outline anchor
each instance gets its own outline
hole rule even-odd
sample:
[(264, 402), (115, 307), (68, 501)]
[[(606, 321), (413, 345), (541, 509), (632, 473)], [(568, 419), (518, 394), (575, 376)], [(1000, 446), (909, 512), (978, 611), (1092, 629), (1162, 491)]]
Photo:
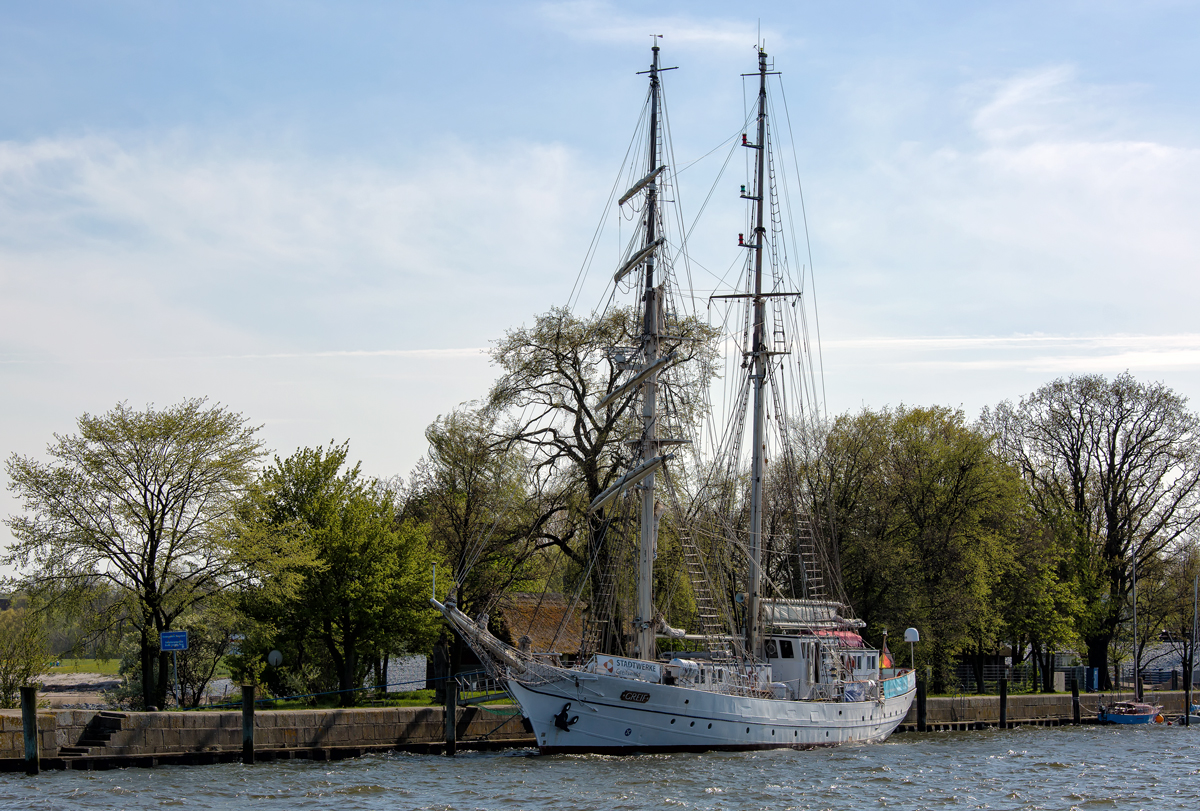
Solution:
[(571, 707), (571, 703), (567, 702), (562, 709), (560, 713), (554, 716), (554, 723), (556, 727), (564, 731), (569, 731), (570, 727), (576, 723), (579, 719), (578, 715), (568, 717), (568, 711)]

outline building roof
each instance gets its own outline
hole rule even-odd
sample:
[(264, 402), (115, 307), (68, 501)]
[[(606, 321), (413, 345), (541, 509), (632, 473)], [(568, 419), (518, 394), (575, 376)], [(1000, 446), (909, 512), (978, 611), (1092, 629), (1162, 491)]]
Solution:
[(531, 640), (531, 650), (535, 653), (575, 654), (581, 647), (584, 629), (584, 612), (586, 605), (578, 603), (572, 607), (564, 595), (553, 593), (511, 593), (500, 599), (495, 608), (501, 638), (508, 637), (506, 641), (517, 647), (520, 638), (527, 635)]

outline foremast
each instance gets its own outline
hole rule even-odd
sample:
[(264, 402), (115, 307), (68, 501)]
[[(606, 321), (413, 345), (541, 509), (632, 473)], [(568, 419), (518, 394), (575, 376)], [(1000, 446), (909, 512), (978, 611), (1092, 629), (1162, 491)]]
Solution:
[[(660, 349), (661, 292), (655, 285), (655, 254), (658, 200), (657, 171), (661, 165), (658, 126), (660, 99), (659, 48), (656, 43), (652, 48), (652, 64), (649, 72), (650, 78), (649, 168), (651, 177), (646, 193), (644, 240), (642, 250), (647, 256), (645, 265), (643, 330), (641, 338), (644, 369), (653, 369)], [(641, 483), (641, 504), (638, 583), (638, 612), (635, 622), (638, 655), (644, 659), (655, 659), (655, 632), (653, 600), (653, 567), (657, 544), (657, 525), (655, 489), (655, 475), (652, 471)], [(642, 432), (639, 451), (641, 464), (647, 464), (658, 455), (657, 428), (657, 371), (652, 371), (642, 383)]]
[(767, 347), (765, 337), (766, 310), (762, 282), (763, 253), (766, 236), (764, 222), (764, 202), (767, 191), (765, 176), (767, 141), (767, 117), (766, 96), (767, 54), (760, 46), (758, 53), (760, 86), (758, 98), (757, 143), (744, 145), (757, 150), (755, 180), (752, 196), (755, 225), (750, 249), (753, 253), (752, 339), (749, 357), (752, 369), (751, 378), (753, 397), (751, 476), (751, 504), (749, 534), (749, 563), (746, 626), (746, 654), (757, 660), (763, 659), (763, 640), (760, 626), (763, 542), (762, 538), (765, 410), (765, 389), (767, 374)]

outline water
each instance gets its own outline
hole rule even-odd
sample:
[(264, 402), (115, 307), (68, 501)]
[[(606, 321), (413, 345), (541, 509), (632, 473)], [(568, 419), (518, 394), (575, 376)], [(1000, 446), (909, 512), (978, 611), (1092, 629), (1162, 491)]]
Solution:
[(135, 809), (180, 807), (190, 809), (428, 809), (434, 811), (481, 809), (568, 809), (604, 811), (647, 809), (931, 809), (954, 808), (1021, 809), (1200, 809), (1200, 728), (1156, 727), (1129, 728), (1083, 727), (897, 735), (884, 744), (799, 752), (681, 754), (632, 757), (570, 756), (539, 757), (526, 751), (461, 754), (456, 758), (388, 753), (331, 763), (298, 761), (254, 765), (174, 766), (101, 772), (49, 772), (36, 777), (0, 774), (0, 809)]

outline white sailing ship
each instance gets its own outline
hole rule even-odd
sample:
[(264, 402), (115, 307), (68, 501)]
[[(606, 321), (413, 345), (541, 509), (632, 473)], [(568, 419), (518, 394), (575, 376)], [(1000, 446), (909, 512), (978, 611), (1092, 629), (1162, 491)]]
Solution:
[[(563, 666), (557, 658), (505, 643), (489, 630), (485, 614), (477, 622), (459, 610), (452, 595), (433, 604), (519, 703), (543, 753), (611, 753), (802, 748), (884, 740), (908, 714), (915, 692), (914, 672), (893, 667), (887, 652), (867, 647), (860, 634), (863, 625), (836, 596), (836, 565), (820, 559), (814, 535), (797, 502), (792, 502), (786, 529), (763, 530), (773, 482), (786, 485), (796, 440), (785, 435), (802, 415), (788, 408), (788, 382), (805, 362), (799, 347), (805, 327), (793, 315), (801, 292), (781, 267), (786, 260), (778, 238), (781, 222), (768, 112), (768, 55), (759, 48), (755, 140), (743, 134), (739, 146), (748, 150), (752, 190), (741, 189), (750, 211), (749, 238), (738, 236), (747, 258), (737, 291), (709, 298), (740, 313), (741, 332), (735, 337), (731, 427), (717, 432), (716, 450), (702, 468), (727, 484), (706, 493), (705, 474), (697, 474), (691, 509), (675, 509), (680, 524), (716, 513), (730, 549), (745, 560), (747, 572), (724, 604), (716, 595), (723, 590), (696, 585), (696, 629), (674, 629), (664, 623), (652, 592), (660, 516), (669, 510), (656, 496), (656, 480), (676, 464), (669, 448), (691, 444), (659, 433), (680, 428), (661, 408), (680, 338), (671, 331), (669, 248), (662, 225), (660, 189), (673, 177), (664, 159), (659, 48), (655, 45), (650, 69), (646, 163), (620, 204), (631, 202), (639, 226), (614, 277), (614, 285), (629, 284), (644, 312), (640, 342), (621, 361), (629, 376), (604, 398), (640, 397), (641, 429), (632, 468), (591, 502), (593, 514), (624, 501), (639, 517), (636, 615), (631, 624), (627, 656), (602, 652), (584, 642), (575, 665)], [(707, 575), (711, 564), (700, 544), (704, 529), (680, 533), (693, 575)], [(764, 556), (781, 549), (787, 565), (764, 573)], [(731, 506), (729, 492), (746, 493), (743, 504)], [(741, 461), (744, 435), (749, 434), (748, 461)], [(790, 594), (779, 581), (789, 572)], [(779, 461), (767, 473), (769, 452)], [(746, 487), (728, 487), (730, 480), (746, 481)]]

